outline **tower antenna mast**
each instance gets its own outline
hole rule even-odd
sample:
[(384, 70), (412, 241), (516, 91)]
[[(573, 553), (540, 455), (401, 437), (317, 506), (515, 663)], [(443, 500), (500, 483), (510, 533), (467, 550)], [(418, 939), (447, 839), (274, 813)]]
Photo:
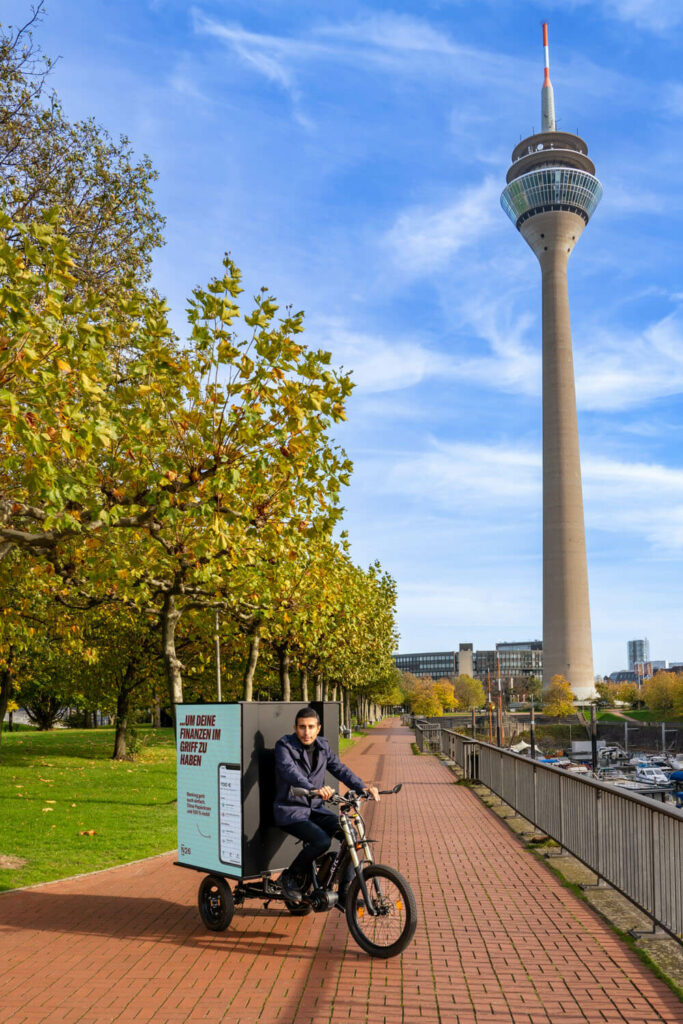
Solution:
[(551, 132), (556, 130), (556, 124), (553, 87), (550, 80), (549, 69), (548, 23), (544, 22), (542, 27), (543, 33), (544, 63), (544, 80), (542, 90), (542, 132)]

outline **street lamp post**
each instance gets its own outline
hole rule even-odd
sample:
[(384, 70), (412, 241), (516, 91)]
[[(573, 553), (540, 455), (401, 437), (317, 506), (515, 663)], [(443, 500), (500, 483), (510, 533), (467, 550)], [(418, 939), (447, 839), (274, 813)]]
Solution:
[(216, 665), (217, 693), (217, 699), (219, 703), (222, 702), (221, 677), (221, 656), (220, 645), (219, 622), (219, 613), (217, 608), (215, 611), (215, 643)]
[(497, 729), (497, 743), (498, 747), (502, 747), (502, 738), (503, 734), (502, 723), (502, 682), (500, 672), (500, 659), (498, 654), (497, 657), (497, 678), (498, 700)]

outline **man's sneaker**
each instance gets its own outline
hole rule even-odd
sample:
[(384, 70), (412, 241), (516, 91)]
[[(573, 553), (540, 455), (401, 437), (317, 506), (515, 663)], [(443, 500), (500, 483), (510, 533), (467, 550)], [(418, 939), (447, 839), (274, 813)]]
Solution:
[(279, 880), (280, 886), (285, 897), (292, 902), (301, 902), (304, 895), (298, 886), (296, 877), (287, 869), (281, 875)]

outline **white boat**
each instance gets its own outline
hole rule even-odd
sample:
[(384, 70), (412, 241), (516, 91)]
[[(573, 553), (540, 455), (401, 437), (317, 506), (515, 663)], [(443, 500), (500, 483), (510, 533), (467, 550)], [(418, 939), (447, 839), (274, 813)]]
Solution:
[(669, 782), (667, 775), (660, 768), (653, 765), (636, 767), (635, 780), (642, 783), (647, 783), (653, 787), (668, 786)]

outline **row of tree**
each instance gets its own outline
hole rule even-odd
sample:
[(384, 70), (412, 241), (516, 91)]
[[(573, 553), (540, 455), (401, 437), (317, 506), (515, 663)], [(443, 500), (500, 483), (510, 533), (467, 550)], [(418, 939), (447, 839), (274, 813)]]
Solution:
[(652, 678), (645, 680), (640, 687), (635, 682), (613, 683), (598, 683), (596, 688), (602, 701), (610, 706), (625, 705), (629, 707), (640, 707), (649, 709), (659, 718), (683, 718), (683, 673), (674, 673), (666, 671), (659, 671)]
[[(418, 677), (409, 673), (402, 673), (401, 686), (404, 692), (403, 701), (414, 715), (439, 716), (449, 711), (460, 711), (483, 708), (487, 702), (488, 697), (481, 682), (477, 679), (462, 674), (454, 680), (446, 677), (436, 680), (426, 677)], [(563, 717), (574, 713), (573, 697), (569, 682), (560, 675), (555, 675), (542, 695), (541, 711), (552, 717)], [(522, 685), (537, 698), (541, 695), (541, 680), (533, 679)]]
[(176, 338), (167, 321), (168, 307), (149, 285), (153, 250), (160, 242), (163, 223), (151, 199), (155, 173), (148, 159), (136, 162), (125, 137), (114, 143), (94, 121), (70, 123), (55, 96), (44, 96), (49, 65), (35, 50), (29, 25), (0, 40), (0, 615), (0, 727), (11, 698), (44, 706), (116, 707), (117, 720), (124, 726), (131, 700), (175, 706), (187, 697), (188, 672), (193, 697), (216, 697), (208, 681), (215, 620), (218, 615), (227, 673), (226, 696), (250, 699), (264, 688), (256, 675), (261, 650), (267, 650), (269, 694), (290, 700), (292, 671), (301, 695), (341, 685), (362, 704), (394, 696), (391, 653), (395, 645), (395, 583), (376, 563), (365, 570), (352, 563), (341, 524), (340, 491), (350, 478), (351, 464), (332, 436), (352, 389), (350, 374), (332, 367), (330, 353), (303, 344), (303, 313), (280, 308), (264, 288), (244, 307), (240, 271), (229, 256), (206, 287), (195, 287), (188, 305), (188, 340)]

